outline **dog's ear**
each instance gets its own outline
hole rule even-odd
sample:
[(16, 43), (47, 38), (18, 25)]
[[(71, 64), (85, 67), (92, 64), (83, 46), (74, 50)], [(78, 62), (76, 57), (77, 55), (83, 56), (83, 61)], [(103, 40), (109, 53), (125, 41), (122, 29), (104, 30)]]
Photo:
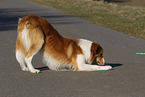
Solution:
[(102, 47), (98, 44), (96, 43), (92, 43), (91, 50), (91, 58), (90, 63), (92, 64), (94, 60), (95, 59), (97, 58), (95, 57), (103, 57), (103, 51)]
[(91, 51), (94, 57), (95, 56), (99, 54), (103, 53), (103, 49), (102, 48), (99, 44), (95, 43), (92, 43)]

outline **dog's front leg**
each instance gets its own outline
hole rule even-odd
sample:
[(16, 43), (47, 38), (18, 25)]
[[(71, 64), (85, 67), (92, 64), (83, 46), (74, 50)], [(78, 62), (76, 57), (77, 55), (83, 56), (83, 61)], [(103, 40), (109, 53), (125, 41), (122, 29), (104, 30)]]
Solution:
[(113, 68), (110, 66), (102, 66), (94, 65), (86, 64), (85, 62), (85, 58), (83, 54), (79, 54), (78, 56), (77, 54), (77, 58), (76, 61), (78, 65), (78, 71), (92, 71), (105, 70), (109, 70)]

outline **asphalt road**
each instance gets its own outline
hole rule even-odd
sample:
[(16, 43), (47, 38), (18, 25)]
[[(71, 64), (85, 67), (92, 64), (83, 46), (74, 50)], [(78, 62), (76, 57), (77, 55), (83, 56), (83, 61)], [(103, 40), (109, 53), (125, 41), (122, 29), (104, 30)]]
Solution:
[[(39, 6), (29, 2), (25, 0), (0, 0), (0, 97), (145, 97), (145, 55), (136, 55), (136, 52), (145, 52), (145, 40), (143, 40), (128, 36), (118, 32), (99, 26), (93, 24), (75, 17), (69, 16), (48, 8)], [(82, 38), (91, 40), (100, 44), (104, 48), (105, 54), (104, 56), (108, 64), (114, 67), (113, 70), (106, 71), (88, 72), (59, 71), (52, 71), (45, 67), (41, 60), (41, 54), (36, 55), (33, 60), (34, 67), (42, 70), (42, 73), (37, 74), (33, 74), (29, 72), (25, 72), (21, 71), (20, 67), (15, 58), (15, 43), (17, 34), (16, 30), (17, 26), (18, 18), (28, 14), (35, 14), (47, 18), (52, 25), (58, 30), (60, 34), (68, 37), (75, 38)]]

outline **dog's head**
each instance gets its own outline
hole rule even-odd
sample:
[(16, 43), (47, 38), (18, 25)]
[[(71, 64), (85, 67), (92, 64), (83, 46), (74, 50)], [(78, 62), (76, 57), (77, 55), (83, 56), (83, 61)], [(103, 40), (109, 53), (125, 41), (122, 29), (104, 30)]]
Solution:
[(92, 43), (91, 50), (91, 55), (90, 64), (95, 63), (99, 64), (100, 65), (105, 65), (106, 64), (104, 59), (103, 56), (103, 51), (102, 47), (98, 44), (96, 43)]

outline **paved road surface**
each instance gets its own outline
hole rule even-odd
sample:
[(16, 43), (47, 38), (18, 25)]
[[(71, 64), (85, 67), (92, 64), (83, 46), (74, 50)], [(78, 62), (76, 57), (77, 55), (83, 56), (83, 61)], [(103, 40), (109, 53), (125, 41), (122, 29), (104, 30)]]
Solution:
[[(0, 97), (145, 97), (145, 55), (136, 55), (136, 52), (145, 52), (145, 40), (143, 40), (128, 36), (112, 30), (95, 25), (83, 20), (63, 14), (54, 10), (30, 3), (25, 0), (0, 0)], [(104, 48), (105, 52), (105, 58), (109, 64), (113, 66), (113, 70), (108, 71), (88, 72), (71, 72), (73, 71), (64, 72), (47, 70), (44, 64), (40, 61), (41, 57), (40, 58), (41, 54), (39, 54), (35, 57), (33, 61), (34, 67), (43, 70), (41, 74), (32, 74), (29, 72), (22, 72), (15, 58), (15, 50), (16, 30), (18, 18), (32, 13), (47, 18), (52, 24), (59, 32), (61, 34), (73, 38), (83, 38), (91, 40), (97, 42)]]

